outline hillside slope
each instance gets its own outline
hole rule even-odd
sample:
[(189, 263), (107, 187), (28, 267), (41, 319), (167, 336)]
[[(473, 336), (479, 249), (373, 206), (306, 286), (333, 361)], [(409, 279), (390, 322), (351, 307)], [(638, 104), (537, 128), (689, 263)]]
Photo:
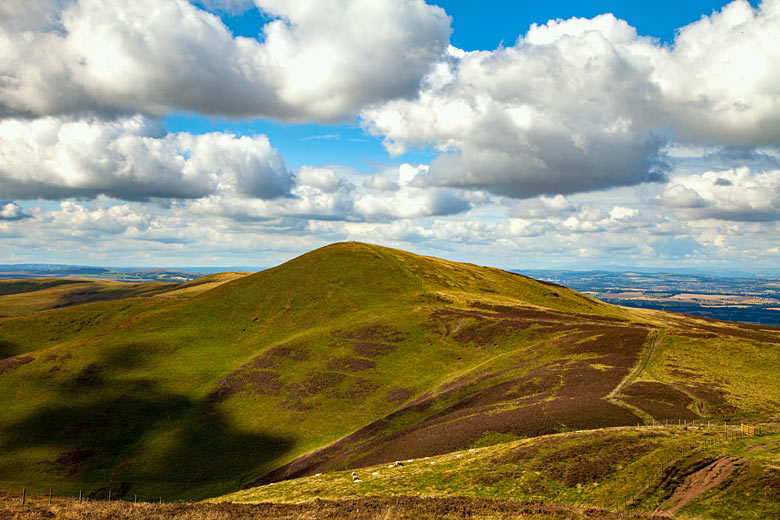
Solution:
[(179, 284), (164, 282), (127, 283), (111, 281), (61, 279), (47, 279), (45, 280), (22, 280), (0, 281), (0, 317), (20, 316), (47, 310), (97, 302), (144, 296), (151, 296), (178, 288)]
[(319, 249), (272, 269), (237, 278), (190, 298), (135, 298), (77, 306), (0, 320), (0, 346), (8, 357), (0, 361), (0, 481), (34, 481), (86, 487), (99, 495), (111, 487), (115, 496), (135, 492), (187, 498), (212, 496), (259, 482), (444, 453), (470, 446), (563, 431), (702, 417), (732, 420), (767, 417), (777, 410), (780, 397), (775, 378), (780, 368), (780, 333), (777, 329), (726, 324), (676, 315), (611, 306), (565, 288), (499, 270), (420, 256), (368, 244), (342, 243)]
[(742, 435), (739, 429), (702, 423), (694, 427), (629, 427), (557, 434), (390, 464), (349, 471), (332, 472), (249, 489), (211, 500), (215, 502), (253, 503), (306, 503), (315, 500), (373, 499), (396, 496), (482, 498), (538, 501), (548, 504), (597, 507), (615, 510), (728, 520), (780, 518), (780, 435), (777, 424), (766, 425), (759, 435)]

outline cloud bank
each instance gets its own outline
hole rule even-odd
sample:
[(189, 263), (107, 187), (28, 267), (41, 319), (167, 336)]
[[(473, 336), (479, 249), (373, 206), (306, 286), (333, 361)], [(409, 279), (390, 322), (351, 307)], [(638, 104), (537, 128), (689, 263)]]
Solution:
[(270, 117), (288, 120), (329, 121), (348, 117), (367, 103), (413, 95), (432, 62), (445, 50), (450, 34), (450, 19), (443, 10), (419, 0), (335, 0), (327, 2), (312, 0), (257, 0), (257, 6), (274, 19), (258, 29), (258, 38), (234, 37), (218, 17), (183, 0), (138, 0), (133, 2), (8, 0), (0, 8), (0, 115), (34, 117), (88, 112), (102, 116), (132, 111), (161, 117), (172, 108), (231, 117)]

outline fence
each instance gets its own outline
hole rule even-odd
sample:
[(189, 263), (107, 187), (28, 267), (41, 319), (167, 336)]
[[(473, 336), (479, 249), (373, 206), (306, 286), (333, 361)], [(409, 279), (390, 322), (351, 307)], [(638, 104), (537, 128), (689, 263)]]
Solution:
[(83, 489), (79, 490), (78, 495), (72, 492), (56, 493), (55, 488), (51, 487), (47, 489), (33, 486), (22, 486), (21, 492), (16, 497), (14, 493), (6, 493), (6, 500), (15, 501), (20, 501), (22, 505), (33, 504), (31, 503), (52, 505), (57, 504), (79, 504), (91, 502), (113, 502), (120, 501), (128, 503), (163, 503), (163, 496), (156, 496), (140, 495), (133, 493), (130, 499), (130, 494), (124, 493), (119, 499), (116, 494), (109, 489), (106, 496), (97, 499), (98, 495), (102, 495), (101, 490), (92, 491), (92, 494), (85, 494)]

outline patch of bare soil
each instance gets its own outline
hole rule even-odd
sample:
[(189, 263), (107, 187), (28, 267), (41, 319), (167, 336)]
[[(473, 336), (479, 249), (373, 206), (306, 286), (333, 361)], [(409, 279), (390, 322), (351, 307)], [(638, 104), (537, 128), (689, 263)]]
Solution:
[(3, 374), (4, 372), (12, 370), (27, 363), (34, 361), (34, 357), (20, 355), (0, 360), (0, 374)]
[(687, 476), (683, 482), (675, 491), (662, 510), (667, 513), (674, 514), (697, 496), (723, 483), (742, 463), (740, 459), (729, 457), (722, 457), (709, 465)]

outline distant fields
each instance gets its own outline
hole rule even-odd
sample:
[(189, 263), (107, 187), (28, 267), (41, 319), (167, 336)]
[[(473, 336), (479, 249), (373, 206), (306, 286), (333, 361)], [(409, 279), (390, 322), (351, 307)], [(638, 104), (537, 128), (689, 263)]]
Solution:
[[(114, 286), (61, 284), (0, 296), (0, 370), (0, 487), (16, 492), (21, 482), (45, 489), (48, 485), (97, 497), (165, 496), (167, 500), (210, 498), (259, 484), (434, 456), (566, 432), (646, 425), (661, 421), (715, 421), (731, 424), (777, 421), (780, 408), (780, 329), (713, 321), (657, 311), (616, 307), (563, 287), (500, 270), (420, 256), (367, 244), (341, 243), (316, 250), (280, 266), (254, 274), (232, 273), (214, 275), (182, 285), (150, 284), (116, 293)], [(588, 490), (587, 504), (609, 506)], [(530, 501), (535, 494), (501, 495)]]
[(552, 280), (612, 304), (690, 314), (708, 318), (764, 325), (780, 326), (780, 277), (767, 275), (750, 277), (746, 274), (726, 276), (691, 274), (619, 272), (597, 271), (557, 271), (531, 270), (526, 274), (544, 280)]

